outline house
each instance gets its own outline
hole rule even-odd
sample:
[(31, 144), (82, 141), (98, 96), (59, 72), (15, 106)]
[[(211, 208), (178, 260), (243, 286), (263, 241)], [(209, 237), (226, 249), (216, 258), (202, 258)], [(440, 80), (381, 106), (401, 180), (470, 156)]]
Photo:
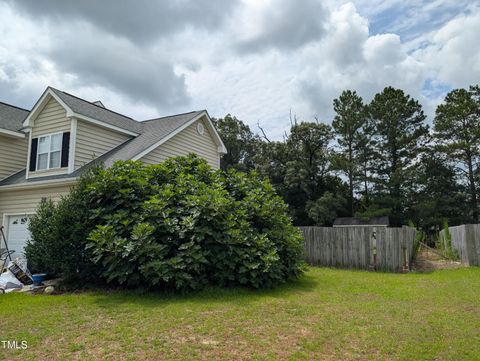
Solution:
[(375, 227), (389, 227), (389, 216), (383, 216), (381, 217), (362, 218), (352, 217), (342, 217), (336, 218), (333, 224), (333, 227), (360, 227), (364, 226)]
[(50, 198), (56, 200), (65, 195), (94, 160), (102, 160), (106, 166), (111, 166), (116, 160), (139, 160), (148, 164), (160, 163), (169, 157), (195, 153), (206, 160), (213, 168), (219, 168), (221, 154), (226, 153), (226, 149), (208, 114), (205, 110), (164, 117), (143, 121), (139, 121), (106, 108), (100, 101), (90, 102), (54, 88), (48, 87), (30, 111), (0, 102), (0, 226), (3, 225), (9, 248), (16, 251), (16, 255), (21, 254), (29, 236), (28, 222), (42, 198)]

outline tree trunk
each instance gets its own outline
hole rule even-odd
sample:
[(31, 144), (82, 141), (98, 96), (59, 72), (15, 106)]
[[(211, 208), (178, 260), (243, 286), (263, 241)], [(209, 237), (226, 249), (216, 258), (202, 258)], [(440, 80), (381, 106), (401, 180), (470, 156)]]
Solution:
[(472, 157), (470, 153), (471, 152), (467, 152), (468, 174), (469, 181), (469, 185), (471, 200), (472, 215), (474, 222), (478, 222), (479, 216), (477, 201), (476, 187), (475, 183)]
[(353, 157), (352, 153), (353, 153), (351, 144), (349, 144), (349, 175), (348, 173), (349, 179), (349, 207), (352, 218), (354, 215), (354, 200), (353, 171)]
[(368, 206), (369, 204), (368, 184), (368, 164), (367, 157), (365, 157), (364, 166), (364, 170), (363, 168), (364, 174), (364, 190), (365, 202), (365, 206)]

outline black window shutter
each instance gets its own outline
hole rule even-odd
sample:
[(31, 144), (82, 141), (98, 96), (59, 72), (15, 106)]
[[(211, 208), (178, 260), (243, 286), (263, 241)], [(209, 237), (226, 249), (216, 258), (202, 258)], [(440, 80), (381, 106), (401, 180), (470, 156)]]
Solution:
[(29, 171), (33, 172), (34, 171), (36, 170), (37, 152), (38, 142), (38, 138), (33, 138), (31, 143), (30, 156)]
[(70, 136), (70, 132), (64, 132), (63, 135), (62, 144), (61, 163), (61, 167), (68, 167), (69, 159), (69, 154)]

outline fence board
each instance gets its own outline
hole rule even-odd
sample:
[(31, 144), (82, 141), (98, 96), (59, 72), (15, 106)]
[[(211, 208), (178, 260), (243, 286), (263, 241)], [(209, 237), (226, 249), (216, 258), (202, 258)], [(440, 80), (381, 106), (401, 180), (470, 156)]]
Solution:
[[(472, 266), (480, 266), (480, 224), (467, 224), (464, 225), (449, 227), (449, 232), (451, 236), (451, 246), (458, 251), (462, 263)], [(447, 241), (445, 235), (445, 230), (442, 230), (439, 235), (445, 247)]]
[(406, 248), (410, 267), (412, 260), (413, 244), (416, 232), (414, 228), (407, 227), (397, 228), (371, 227), (300, 227), (305, 241), (306, 260), (309, 264), (315, 265), (344, 268), (373, 269), (375, 265), (373, 261), (373, 232), (376, 232), (377, 269), (386, 271), (401, 272), (403, 268), (403, 249)]

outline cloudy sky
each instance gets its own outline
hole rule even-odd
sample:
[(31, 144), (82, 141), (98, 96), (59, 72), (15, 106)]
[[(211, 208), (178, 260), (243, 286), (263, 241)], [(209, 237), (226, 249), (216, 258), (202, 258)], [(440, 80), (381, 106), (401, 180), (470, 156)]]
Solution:
[(356, 90), (367, 100), (388, 85), (401, 88), (422, 102), (430, 119), (436, 106), (450, 89), (480, 83), (480, 0), (363, 0), (345, 1), (323, 0), (175, 0), (169, 1), (67, 0), (0, 0), (0, 100), (30, 109), (46, 87), (50, 85), (93, 101), (100, 100), (109, 108), (142, 120), (158, 116), (206, 108), (212, 116), (219, 117), (231, 112), (255, 129), (258, 121), (273, 138), (279, 138), (288, 127), (290, 110), (301, 120), (311, 120), (315, 117), (329, 123), (332, 117), (332, 100), (347, 88)]

